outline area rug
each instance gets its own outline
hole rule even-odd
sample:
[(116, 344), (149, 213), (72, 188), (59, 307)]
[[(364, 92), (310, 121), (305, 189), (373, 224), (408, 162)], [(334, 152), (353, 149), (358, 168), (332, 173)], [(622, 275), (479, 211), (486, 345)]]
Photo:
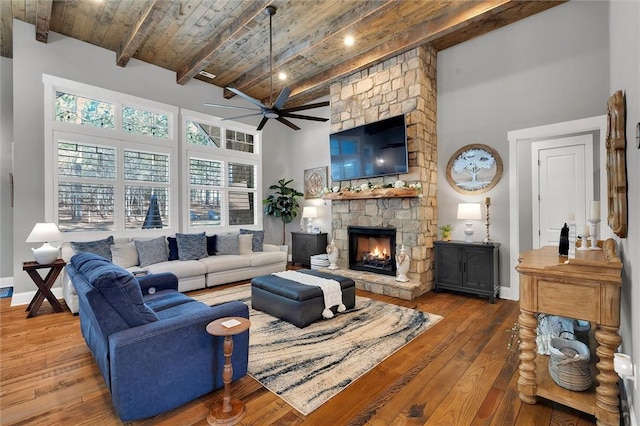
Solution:
[(13, 287), (0, 287), (0, 298), (4, 298), (11, 297), (13, 293)]
[[(301, 413), (306, 416), (385, 359), (442, 319), (440, 316), (356, 296), (356, 307), (329, 320), (322, 320), (302, 329), (287, 322), (255, 310), (250, 309), (250, 321), (249, 374)], [(250, 286), (249, 284), (195, 296), (199, 300), (211, 305), (239, 299), (250, 306)]]

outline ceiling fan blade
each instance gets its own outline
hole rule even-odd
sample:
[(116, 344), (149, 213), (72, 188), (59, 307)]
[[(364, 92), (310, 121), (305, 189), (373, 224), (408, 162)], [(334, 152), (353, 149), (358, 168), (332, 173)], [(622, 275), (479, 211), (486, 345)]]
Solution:
[(284, 113), (299, 111), (316, 108), (329, 106), (331, 102), (327, 101), (324, 101), (326, 102), (322, 102), (311, 104), (303, 105), (295, 107), (281, 109), (280, 111)]
[(300, 128), (294, 124), (287, 120), (281, 116), (277, 118), (277, 120), (294, 130), (299, 130)]
[(278, 109), (279, 110), (286, 102), (291, 92), (291, 89), (287, 87), (284, 87), (275, 102), (273, 106), (274, 109)]
[(225, 118), (224, 118), (220, 121), (233, 120), (258, 115), (262, 115), (262, 112), (256, 112), (254, 113), (243, 115)]
[(267, 109), (268, 107), (257, 100), (251, 97), (236, 89), (229, 87), (226, 89), (245, 99), (254, 104), (262, 109)]
[(329, 120), (328, 118), (315, 117), (311, 116), (295, 114), (283, 113), (281, 113), (281, 116), (284, 117), (300, 119), (316, 121), (325, 122)]
[(230, 109), (237, 109), (248, 110), (261, 111), (261, 109), (255, 108), (246, 107), (238, 106), (226, 105), (209, 103), (205, 103), (202, 105), (209, 107), (227, 108)]
[(263, 117), (258, 126), (257, 129), (259, 131), (263, 129), (268, 120), (268, 118), (267, 117)]

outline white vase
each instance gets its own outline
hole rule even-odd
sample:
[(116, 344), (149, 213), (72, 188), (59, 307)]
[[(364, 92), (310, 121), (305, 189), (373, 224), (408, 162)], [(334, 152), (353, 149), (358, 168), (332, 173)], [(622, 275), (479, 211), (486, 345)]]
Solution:
[(337, 263), (339, 255), (339, 250), (335, 245), (335, 241), (332, 239), (331, 243), (326, 247), (326, 250), (330, 264), (328, 268), (332, 270), (339, 269)]
[(395, 256), (396, 262), (397, 274), (396, 281), (403, 282), (408, 282), (409, 280), (406, 274), (409, 270), (410, 266), (410, 257), (405, 250), (404, 246), (403, 244), (400, 250)]

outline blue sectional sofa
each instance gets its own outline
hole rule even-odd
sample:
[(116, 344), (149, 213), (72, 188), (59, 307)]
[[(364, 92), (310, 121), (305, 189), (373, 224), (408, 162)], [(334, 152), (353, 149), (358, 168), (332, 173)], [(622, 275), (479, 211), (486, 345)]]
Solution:
[[(248, 307), (242, 302), (230, 302), (210, 307), (177, 291), (178, 283), (176, 276), (170, 273), (152, 274), (137, 278), (124, 269), (95, 254), (79, 253), (71, 258), (67, 268), (78, 294), (80, 322), (82, 334), (94, 357), (109, 389), (115, 409), (122, 420), (127, 421), (151, 417), (172, 409), (224, 386), (222, 375), (224, 363), (223, 338), (209, 335), (206, 331), (207, 324), (216, 319), (224, 317), (249, 317)], [(233, 381), (247, 374), (249, 335), (248, 331), (234, 337), (233, 366)]]

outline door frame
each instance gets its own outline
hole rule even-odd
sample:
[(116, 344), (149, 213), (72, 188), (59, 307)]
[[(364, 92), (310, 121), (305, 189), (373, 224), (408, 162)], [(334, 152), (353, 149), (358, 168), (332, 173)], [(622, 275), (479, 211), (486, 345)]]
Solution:
[[(523, 172), (518, 170), (518, 154), (523, 150), (530, 151), (530, 141), (542, 138), (551, 138), (574, 134), (590, 132), (598, 132), (598, 143), (600, 171), (600, 190), (601, 198), (606, 195), (606, 170), (602, 168), (603, 161), (606, 157), (605, 146), (607, 126), (607, 115), (601, 115), (588, 118), (511, 131), (507, 133), (509, 145), (509, 208), (510, 232), (509, 245), (510, 287), (501, 286), (500, 293), (502, 298), (513, 300), (519, 300), (519, 277), (516, 268), (521, 251), (529, 248), (520, 249), (520, 228), (522, 224), (520, 217), (520, 202), (521, 196), (518, 190), (519, 185), (526, 177)], [(606, 203), (601, 203), (601, 209), (606, 208)]]

